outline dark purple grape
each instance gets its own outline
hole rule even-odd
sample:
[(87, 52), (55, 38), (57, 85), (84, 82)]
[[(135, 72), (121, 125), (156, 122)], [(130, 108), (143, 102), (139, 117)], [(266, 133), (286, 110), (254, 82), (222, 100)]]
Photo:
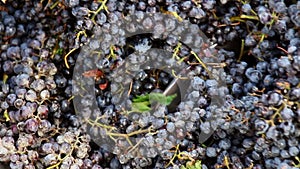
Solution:
[(263, 6), (259, 6), (258, 11), (258, 15), (261, 23), (266, 24), (270, 22), (272, 18), (271, 14), (269, 10)]
[(258, 83), (262, 78), (262, 73), (259, 71), (252, 68), (248, 68), (245, 73), (246, 77), (252, 82), (254, 83)]
[(33, 118), (31, 119), (26, 120), (25, 125), (26, 125), (25, 128), (26, 132), (30, 133), (34, 133), (37, 132), (39, 123), (36, 119)]
[(268, 104), (275, 106), (277, 106), (281, 104), (283, 100), (282, 101), (283, 97), (283, 96), (276, 92), (271, 92), (268, 96)]

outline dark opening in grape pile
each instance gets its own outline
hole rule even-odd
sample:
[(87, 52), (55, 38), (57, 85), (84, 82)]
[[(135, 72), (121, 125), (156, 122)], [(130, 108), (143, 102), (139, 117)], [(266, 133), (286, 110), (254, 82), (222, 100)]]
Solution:
[[(300, 1), (292, 0), (98, 0), (0, 0), (0, 168), (23, 169), (127, 169), (151, 168), (198, 169), (214, 168), (219, 169), (300, 169)], [(185, 75), (175, 71), (171, 73), (162, 67), (156, 68), (142, 67), (129, 82), (129, 89), (123, 89), (113, 83), (114, 80), (124, 82), (129, 72), (124, 71), (122, 75), (116, 78), (111, 74), (128, 61), (134, 62), (142, 58), (134, 53), (142, 53), (151, 49), (161, 49), (169, 52), (171, 56), (162, 59), (165, 61), (185, 64)], [(119, 39), (115, 36), (125, 33), (116, 23), (131, 16), (142, 19), (141, 26), (155, 28), (154, 32), (162, 32), (183, 30), (179, 23), (195, 24), (209, 40), (198, 38), (191, 31), (182, 38), (170, 33), (162, 40), (153, 33), (144, 33)], [(95, 95), (89, 94), (83, 95), (80, 104), (84, 107), (79, 114), (75, 102), (76, 96), (86, 89), (76, 83), (75, 66), (86, 71), (81, 74), (94, 82), (93, 90)], [(185, 89), (186, 97), (178, 102), (181, 97), (177, 92), (177, 102), (168, 106), (174, 97), (161, 95), (176, 78), (190, 80)], [(96, 52), (82, 62), (78, 61), (85, 46), (107, 49), (102, 53)], [(172, 18), (175, 22), (160, 21), (154, 24), (145, 14), (156, 17), (162, 14)], [(129, 96), (119, 105), (114, 104), (121, 100), (112, 91)], [(108, 144), (100, 136), (106, 135), (108, 140), (115, 145), (111, 152)], [(155, 97), (160, 104), (151, 107), (149, 97)], [(208, 54), (219, 62), (202, 62)], [(128, 24), (127, 31), (134, 31), (138, 25)], [(88, 108), (94, 104), (99, 108), (96, 112)], [(109, 41), (119, 41), (116, 45), (109, 46)], [(216, 96), (222, 98), (225, 102), (216, 102)], [(188, 44), (193, 44), (197, 47), (195, 52)], [(215, 52), (205, 51), (204, 48), (215, 49)], [(94, 38), (101, 35), (100, 44)], [(210, 78), (218, 73), (220, 79)], [(209, 137), (202, 141), (203, 134)], [(198, 56), (202, 51), (206, 56)], [(132, 106), (132, 111), (124, 108)], [(106, 143), (99, 146), (99, 141)], [(226, 84), (218, 84), (222, 80)], [(165, 22), (169, 23), (164, 27)]]

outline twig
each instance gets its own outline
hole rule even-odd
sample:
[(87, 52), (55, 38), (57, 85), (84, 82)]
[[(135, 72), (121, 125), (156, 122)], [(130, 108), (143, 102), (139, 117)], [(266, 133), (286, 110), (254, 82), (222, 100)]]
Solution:
[(132, 92), (133, 81), (130, 82), (129, 90), (127, 96), (130, 96), (131, 90)]
[(240, 62), (242, 58), (244, 51), (244, 49), (245, 43), (243, 38), (241, 42), (242, 44), (241, 45), (240, 52), (238, 60), (238, 62)]
[(69, 69), (70, 67), (67, 61), (67, 57), (73, 52), (77, 49), (79, 48), (74, 48), (68, 52), (64, 57), (64, 61), (67, 68)]

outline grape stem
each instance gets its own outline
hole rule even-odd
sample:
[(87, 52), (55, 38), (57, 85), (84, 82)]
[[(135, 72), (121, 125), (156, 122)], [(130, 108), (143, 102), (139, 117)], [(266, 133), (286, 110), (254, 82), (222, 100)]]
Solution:
[(68, 56), (72, 53), (77, 49), (79, 48), (74, 48), (68, 52), (64, 57), (64, 61), (67, 68), (69, 69), (70, 67), (67, 60)]
[(95, 18), (100, 11), (104, 9), (107, 13), (109, 13), (108, 9), (106, 5), (106, 4), (108, 0), (105, 0), (101, 1), (103, 0), (99, 0), (97, 1), (102, 3), (101, 4), (99, 8), (95, 11), (90, 11), (90, 13), (93, 13), (93, 17), (92, 15), (91, 19), (95, 24)]
[(199, 57), (194, 51), (191, 51), (191, 53), (196, 59), (200, 64), (206, 71), (210, 77), (212, 77), (211, 73), (206, 65)]

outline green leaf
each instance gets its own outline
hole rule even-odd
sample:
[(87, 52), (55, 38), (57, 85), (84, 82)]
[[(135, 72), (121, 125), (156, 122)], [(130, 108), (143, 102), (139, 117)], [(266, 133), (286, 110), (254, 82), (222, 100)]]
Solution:
[(171, 104), (173, 100), (177, 97), (177, 94), (174, 94), (166, 97), (168, 98), (165, 100), (167, 100), (166, 105), (167, 105)]
[(195, 164), (195, 168), (198, 169), (202, 169), (201, 161), (197, 161)]
[(150, 93), (149, 95), (149, 99), (150, 103), (157, 102), (164, 105), (169, 105), (177, 95), (176, 94), (168, 96), (166, 96), (161, 93)]
[(143, 101), (145, 102), (133, 102), (132, 105), (132, 111), (137, 112), (143, 112), (150, 111), (151, 109), (149, 106), (149, 102), (147, 101)]
[(145, 94), (147, 95), (142, 95), (138, 96), (132, 100), (134, 101), (132, 102), (140, 102), (149, 101), (149, 94)]
[(151, 107), (149, 107), (151, 103), (157, 102), (164, 105), (168, 105), (172, 102), (175, 97), (176, 99), (176, 94), (168, 96), (166, 96), (161, 93), (149, 93), (151, 94), (140, 95), (133, 99), (132, 106), (132, 111), (139, 112), (143, 112), (150, 111), (151, 109)]
[(155, 102), (158, 102), (163, 104), (165, 102), (166, 98), (163, 94), (159, 93), (150, 93), (149, 96), (149, 101), (151, 104)]
[(185, 166), (183, 165), (179, 168), (181, 169), (202, 169), (202, 165), (201, 162), (202, 164), (201, 160), (198, 160), (194, 163), (191, 161), (186, 162)]
[(179, 168), (181, 169), (185, 169), (187, 168), (183, 165)]
[(59, 48), (58, 50), (57, 48), (56, 54), (61, 55), (62, 55), (63, 52), (63, 48)]

